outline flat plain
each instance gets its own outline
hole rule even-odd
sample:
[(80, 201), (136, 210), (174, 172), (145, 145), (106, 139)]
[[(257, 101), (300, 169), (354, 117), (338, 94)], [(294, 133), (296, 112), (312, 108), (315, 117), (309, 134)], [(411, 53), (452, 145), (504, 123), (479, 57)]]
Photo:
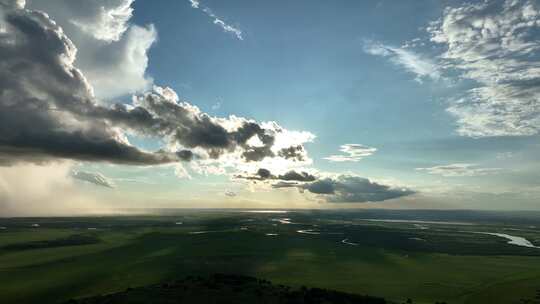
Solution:
[(264, 212), (257, 210), (156, 210), (147, 215), (49, 218), (0, 218), (0, 303), (59, 303), (75, 298), (111, 293), (135, 287), (181, 279), (191, 275), (207, 276), (216, 273), (247, 275), (295, 287), (305, 286), (332, 289), (349, 293), (379, 296), (398, 303), (410, 298), (416, 303), (433, 303), (438, 302), (475, 304), (488, 303), (533, 303), (540, 286), (540, 248), (510, 244), (508, 238), (484, 233), (499, 233), (526, 239), (532, 246), (540, 245), (540, 216), (534, 214), (463, 211), (312, 211)]

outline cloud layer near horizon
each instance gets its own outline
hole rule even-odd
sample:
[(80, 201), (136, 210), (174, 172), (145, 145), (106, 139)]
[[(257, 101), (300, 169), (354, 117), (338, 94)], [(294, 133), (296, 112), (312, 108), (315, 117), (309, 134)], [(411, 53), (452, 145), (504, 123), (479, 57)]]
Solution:
[(291, 170), (283, 174), (274, 174), (269, 169), (260, 168), (257, 172), (251, 175), (237, 175), (236, 178), (251, 181), (268, 183), (273, 189), (291, 188), (295, 188), (302, 192), (306, 191), (317, 196), (326, 202), (335, 203), (343, 202), (346, 203), (355, 203), (378, 202), (412, 195), (417, 192), (407, 188), (384, 185), (356, 175), (346, 174), (327, 174), (311, 173), (304, 171)]
[(301, 191), (307, 191), (318, 196), (327, 202), (334, 203), (356, 203), (379, 202), (398, 198), (412, 195), (417, 192), (404, 187), (397, 187), (381, 184), (359, 176), (347, 174), (340, 174), (332, 176), (321, 177), (316, 180), (311, 182), (301, 183), (290, 182), (284, 181), (273, 184), (273, 188), (297, 188)]

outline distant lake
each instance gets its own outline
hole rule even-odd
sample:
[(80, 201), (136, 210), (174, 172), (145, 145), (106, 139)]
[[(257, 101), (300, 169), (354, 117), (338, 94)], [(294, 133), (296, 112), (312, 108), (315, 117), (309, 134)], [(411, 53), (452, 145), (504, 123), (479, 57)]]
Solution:
[(242, 210), (239, 212), (254, 213), (271, 214), (282, 214), (287, 213), (290, 211), (284, 210)]

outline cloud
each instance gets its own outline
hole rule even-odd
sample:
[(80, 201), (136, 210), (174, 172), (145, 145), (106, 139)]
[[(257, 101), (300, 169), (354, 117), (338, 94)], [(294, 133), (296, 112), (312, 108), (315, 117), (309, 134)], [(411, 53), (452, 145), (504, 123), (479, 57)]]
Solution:
[[(286, 130), (274, 122), (259, 123), (242, 117), (230, 116), (225, 118), (213, 117), (188, 102), (182, 101), (172, 89), (155, 86), (152, 91), (134, 96), (131, 104), (101, 105), (93, 94), (93, 88), (82, 71), (75, 67), (77, 48), (56, 23), (47, 15), (39, 11), (27, 9), (8, 9), (2, 20), (2, 25), (5, 30), (0, 37), (0, 93), (0, 163), (8, 164), (20, 161), (42, 162), (52, 158), (65, 158), (87, 161), (104, 161), (123, 164), (150, 165), (182, 161), (201, 161), (200, 166), (222, 165), (235, 166), (242, 164), (264, 162), (284, 166), (295, 161), (303, 164), (310, 161), (302, 145), (315, 137), (310, 133)], [(126, 135), (145, 136), (157, 139), (164, 143), (160, 150), (153, 152), (146, 152), (130, 144)], [(295, 149), (297, 158), (293, 161), (288, 155), (280, 153), (283, 149)], [(203, 160), (216, 160), (213, 164)]]
[(327, 202), (334, 203), (354, 203), (379, 202), (393, 199), (411, 195), (417, 192), (407, 188), (394, 187), (377, 183), (365, 178), (353, 175), (338, 175), (334, 176), (320, 178), (312, 182), (304, 183), (296, 183), (284, 181), (274, 184), (273, 188), (297, 188), (302, 191), (306, 191), (319, 196)]
[(316, 176), (308, 172), (304, 171), (300, 171), (290, 170), (282, 174), (273, 175), (270, 170), (263, 168), (259, 168), (256, 173), (252, 174), (239, 174), (235, 176), (235, 178), (242, 179), (260, 181), (272, 180), (285, 181), (298, 181), (303, 182), (314, 181), (318, 178)]
[(61, 2), (70, 13), (70, 22), (79, 28), (84, 32), (99, 40), (109, 41), (118, 41), (129, 26), (128, 22), (132, 15), (133, 10), (131, 6), (134, 0), (98, 1), (86, 1), (70, 0)]
[(76, 179), (88, 182), (96, 185), (105, 187), (110, 188), (114, 188), (115, 186), (110, 180), (100, 173), (96, 172), (97, 173), (81, 171), (73, 170), (70, 175), (75, 179)]
[(210, 107), (212, 108), (211, 109), (215, 111), (216, 110), (220, 109), (222, 105), (223, 104), (219, 101), (218, 101)]
[(148, 52), (151, 47), (157, 40), (157, 32), (153, 25), (141, 26), (131, 25), (123, 36), (121, 40), (107, 44), (95, 49), (92, 54), (86, 55), (92, 48), (88, 43), (76, 43), (81, 51), (76, 64), (83, 72), (94, 87), (96, 96), (105, 99), (109, 99), (140, 92), (151, 88), (153, 83), (153, 78), (145, 74), (148, 64)]
[(295, 161), (304, 161), (306, 156), (306, 153), (303, 146), (302, 145), (298, 145), (296, 146), (292, 146), (285, 148), (282, 149), (278, 151), (278, 155), (286, 159), (291, 159)]
[(176, 164), (175, 167), (174, 172), (175, 176), (181, 179), (188, 178), (186, 179), (190, 179), (192, 178), (188, 171), (186, 169), (182, 164)]
[(477, 164), (457, 163), (453, 164), (445, 165), (423, 168), (415, 168), (419, 171), (424, 171), (430, 174), (436, 175), (440, 175), (446, 177), (462, 177), (483, 176), (497, 173), (502, 169), (498, 168), (479, 168)]
[[(48, 168), (59, 162), (69, 162), (70, 166), (63, 167), (62, 188), (54, 187), (49, 183), (44, 185), (87, 207), (95, 206), (93, 200), (79, 194), (84, 188), (77, 189), (72, 177), (105, 186), (114, 184), (96, 173), (84, 172), (69, 173), (74, 163), (67, 160), (147, 166), (169, 164), (177, 176), (189, 178), (191, 173), (208, 174), (231, 174), (239, 172), (254, 172), (253, 168), (267, 168), (284, 181), (310, 182), (316, 178), (306, 171), (295, 170), (312, 164), (304, 145), (316, 139), (312, 132), (289, 130), (272, 121), (260, 122), (238, 116), (216, 117), (203, 112), (196, 106), (179, 98), (175, 91), (167, 87), (152, 86), (152, 90), (136, 94), (124, 103), (107, 102), (95, 95), (96, 85), (105, 87), (95, 80), (88, 80), (86, 74), (92, 71), (77, 68), (85, 60), (92, 61), (89, 53), (80, 60), (81, 51), (98, 50), (106, 57), (113, 53), (104, 50), (124, 45), (129, 49), (127, 37), (138, 28), (126, 22), (127, 29), (115, 41), (116, 36), (91, 35), (89, 28), (84, 30), (69, 22), (69, 18), (57, 23), (51, 16), (41, 11), (10, 3), (8, 7), (3, 0), (0, 16), (0, 128), (0, 209), (6, 214), (32, 206), (38, 211), (37, 203), (60, 205), (54, 203), (54, 193), (27, 195), (17, 190), (23, 188), (25, 177), (14, 173), (27, 168)], [(144, 138), (160, 145), (155, 151), (146, 151), (130, 143), (129, 138)], [(54, 0), (50, 2), (35, 2), (43, 5), (59, 3)], [(138, 52), (146, 58), (144, 46)], [(81, 37), (71, 40), (70, 32)], [(91, 43), (105, 47), (92, 49)], [(110, 60), (111, 66), (121, 61)], [(52, 10), (59, 16), (65, 12)], [(126, 53), (120, 51), (114, 56)], [(59, 26), (66, 23), (66, 28)]]
[(213, 19), (213, 23), (221, 28), (226, 32), (231, 33), (239, 40), (243, 40), (243, 34), (242, 30), (227, 23), (220, 17), (219, 17), (208, 7), (200, 5), (200, 1), (194, 0), (189, 0), (191, 7), (195, 9), (199, 9), (212, 19)]
[(359, 144), (345, 144), (341, 146), (340, 151), (346, 155), (333, 155), (323, 158), (332, 162), (345, 162), (347, 161), (356, 162), (362, 159), (375, 153), (378, 150), (375, 148), (366, 146)]
[[(137, 133), (157, 135), (169, 142), (170, 147), (181, 147), (195, 150), (200, 158), (218, 159), (225, 154), (237, 154), (243, 162), (259, 162), (269, 158), (281, 158), (288, 159), (287, 155), (279, 155), (281, 150), (291, 148), (304, 152), (302, 145), (306, 140), (313, 137), (301, 138), (294, 138), (295, 133), (284, 129), (275, 122), (261, 123), (241, 117), (231, 116), (227, 118), (221, 118), (213, 117), (203, 112), (197, 107), (186, 102), (181, 102), (175, 92), (169, 88), (155, 87), (154, 91), (140, 96), (135, 96), (133, 102), (135, 108), (125, 112), (129, 114), (138, 109), (150, 115), (150, 119), (145, 115), (129, 115), (125, 117), (114, 118)], [(289, 140), (291, 145), (281, 149), (279, 141)]]
[(415, 81), (422, 83), (424, 78), (429, 78), (436, 81), (442, 78), (440, 69), (437, 63), (432, 60), (403, 47), (395, 47), (368, 40), (364, 42), (364, 52), (373, 55), (387, 58), (394, 64), (406, 70), (407, 71), (416, 75)]
[(25, 0), (0, 0), (0, 7), (3, 7), (7, 9), (16, 9), (23, 8), (25, 5)]
[(510, 152), (500, 152), (496, 154), (496, 159), (501, 160), (511, 159), (512, 158), (516, 156), (516, 153), (512, 152), (508, 151)]
[(195, 8), (199, 8), (200, 4), (200, 2), (196, 0), (189, 0), (191, 4), (192, 7)]
[[(203, 156), (190, 163), (190, 168), (197, 173), (206, 175), (211, 174), (226, 174), (237, 175), (241, 172), (249, 172), (253, 174), (260, 168), (265, 168), (273, 172), (281, 174), (296, 168), (303, 168), (312, 164), (312, 160), (303, 145), (314, 140), (315, 136), (309, 132), (288, 130), (273, 122), (266, 122), (258, 123), (259, 126), (253, 126), (255, 122), (234, 116), (225, 119), (221, 118), (216, 119), (230, 132), (226, 137), (232, 139), (232, 149), (228, 148), (216, 151), (197, 148), (193, 151)], [(283, 154), (283, 150), (296, 150), (295, 157)]]
[(446, 47), (446, 51), (441, 56), (444, 65), (462, 72), (462, 77), (474, 81), (476, 86), (461, 97), (455, 99), (448, 109), (449, 113), (457, 118), (459, 134), (472, 137), (501, 136), (521, 136), (538, 134), (540, 127), (540, 67), (538, 63), (540, 58), (540, 41), (538, 35), (540, 28), (540, 8), (538, 2), (525, 0), (496, 0), (445, 8), (443, 17), (429, 26), (428, 31), (431, 35), (431, 40)]
[(316, 177), (313, 175), (307, 172), (299, 172), (292, 170), (285, 173), (286, 174), (279, 175), (278, 174), (277, 179), (284, 181), (300, 181), (304, 182), (315, 181)]
[(78, 49), (77, 55), (74, 65), (79, 68), (93, 87), (97, 97), (106, 99), (148, 90), (153, 84), (153, 79), (145, 74), (148, 63), (148, 51), (157, 39), (157, 32), (152, 25), (140, 26), (130, 23), (133, 10), (131, 6), (134, 0), (98, 0), (94, 1), (78, 0), (49, 0), (45, 1), (29, 1), (28, 8), (46, 12), (62, 29)]
[(306, 191), (310, 193), (318, 196), (327, 202), (335, 203), (342, 202), (360, 203), (369, 202), (378, 202), (415, 194), (416, 192), (410, 189), (402, 187), (394, 187), (377, 183), (365, 178), (354, 175), (346, 174), (335, 175), (327, 174), (313, 174), (308, 172), (302, 171), (291, 170), (283, 174), (273, 174), (269, 169), (260, 168), (256, 173), (252, 174), (236, 175), (235, 178), (249, 180), (247, 181), (262, 182), (268, 184), (274, 189), (289, 188), (296, 188), (302, 192)]
[(268, 179), (273, 177), (270, 171), (266, 169), (262, 168), (257, 171), (257, 175), (260, 179), (265, 180), (263, 179)]
[(0, 22), (5, 30), (0, 37), (0, 95), (0, 164), (22, 159), (37, 161), (43, 158), (50, 157), (72, 158), (82, 160), (103, 160), (120, 163), (155, 164), (173, 161), (177, 158), (165, 152), (149, 153), (131, 146), (118, 130), (102, 117), (113, 112), (96, 104), (92, 93), (92, 89), (81, 72), (73, 66), (77, 49), (55, 22), (42, 12), (24, 9), (8, 9)]

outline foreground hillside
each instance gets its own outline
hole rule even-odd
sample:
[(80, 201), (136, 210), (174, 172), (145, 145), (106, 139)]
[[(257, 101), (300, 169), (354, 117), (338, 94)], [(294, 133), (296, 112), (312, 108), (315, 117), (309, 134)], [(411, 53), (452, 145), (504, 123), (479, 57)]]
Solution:
[(165, 303), (196, 303), (200, 304), (211, 303), (215, 304), (224, 303), (248, 303), (271, 304), (277, 303), (298, 304), (310, 303), (331, 304), (335, 303), (346, 304), (350, 303), (361, 304), (383, 304), (388, 303), (384, 299), (376, 297), (357, 295), (317, 288), (304, 288), (295, 289), (282, 285), (275, 285), (268, 281), (245, 276), (217, 274), (207, 278), (199, 277), (189, 277), (183, 280), (171, 283), (128, 289), (122, 292), (77, 300), (73, 299), (67, 302), (71, 304), (135, 304), (152, 303), (156, 304)]

